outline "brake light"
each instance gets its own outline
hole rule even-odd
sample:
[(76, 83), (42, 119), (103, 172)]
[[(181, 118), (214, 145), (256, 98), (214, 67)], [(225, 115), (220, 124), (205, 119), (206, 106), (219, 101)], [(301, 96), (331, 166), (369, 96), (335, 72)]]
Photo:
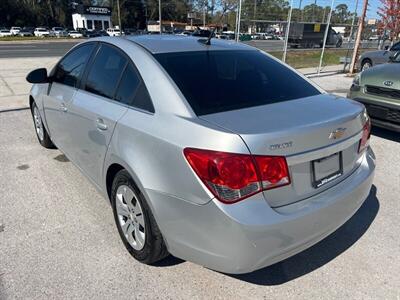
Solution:
[(290, 179), (287, 165), (285, 157), (269, 156), (254, 156), (260, 173), (262, 185), (263, 189), (270, 189), (281, 186), (290, 184)]
[(371, 133), (371, 122), (369, 117), (363, 127), (363, 130), (362, 137), (359, 143), (359, 147), (358, 152), (360, 153), (365, 150), (368, 146)]
[(259, 192), (263, 190), (289, 184), (290, 182), (286, 161), (284, 157), (266, 156), (255, 156), (244, 154), (238, 154), (189, 148), (185, 148), (184, 154), (188, 162), (195, 172), (217, 199), (224, 203), (235, 203)]

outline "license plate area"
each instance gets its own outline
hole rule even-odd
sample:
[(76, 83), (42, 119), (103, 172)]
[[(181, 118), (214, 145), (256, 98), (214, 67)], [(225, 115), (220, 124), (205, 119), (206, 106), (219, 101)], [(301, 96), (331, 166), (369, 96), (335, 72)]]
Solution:
[(342, 152), (338, 152), (330, 156), (315, 160), (311, 162), (312, 170), (312, 186), (315, 188), (319, 188), (324, 185), (340, 177), (343, 173), (343, 165)]

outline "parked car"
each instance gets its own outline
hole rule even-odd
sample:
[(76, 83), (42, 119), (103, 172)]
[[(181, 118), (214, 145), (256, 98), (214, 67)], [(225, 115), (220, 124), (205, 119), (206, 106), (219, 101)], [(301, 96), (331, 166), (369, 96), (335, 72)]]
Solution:
[(98, 31), (94, 30), (87, 30), (79, 32), (83, 34), (81, 35), (86, 38), (92, 38), (101, 36), (101, 35)]
[(393, 46), (385, 46), (386, 50), (369, 51), (364, 53), (359, 57), (357, 69), (361, 71), (363, 71), (373, 66), (386, 63), (390, 61), (390, 57), (394, 55), (398, 52), (400, 51), (400, 42), (398, 42), (393, 44)]
[(47, 28), (41, 27), (37, 28), (35, 28), (34, 33), (35, 36), (38, 37), (48, 37), (50, 36), (50, 32)]
[(31, 32), (33, 36), (34, 34), (35, 29), (36, 28), (32, 27), (26, 26), (28, 27), (24, 27), (23, 26), (22, 31), (29, 32)]
[(18, 35), (21, 30), (21, 27), (11, 27), (10, 31), (13, 36)]
[(98, 36), (109, 36), (107, 32), (105, 31), (107, 30), (100, 30), (96, 32), (100, 35)]
[(106, 31), (109, 36), (121, 36), (121, 32), (120, 29), (112, 28), (108, 28)]
[(48, 75), (46, 69), (33, 70), (26, 79), (33, 84), (29, 100), (38, 141), (45, 148), (57, 147), (85, 174), (111, 203), (117, 228), (124, 245), (133, 257), (144, 263), (152, 263), (170, 254), (216, 270), (229, 273), (245, 273), (273, 264), (306, 249), (335, 231), (357, 211), (369, 194), (373, 179), (375, 166), (374, 154), (369, 146), (370, 124), (364, 106), (357, 102), (327, 94), (309, 80), (269, 55), (245, 44), (214, 39), (208, 45), (191, 36), (128, 36), (124, 39), (98, 38), (81, 43), (66, 54)]
[(68, 35), (72, 38), (82, 38), (83, 36), (83, 34), (75, 30), (71, 30), (73, 31), (69, 31)]
[(5, 37), (12, 36), (12, 35), (9, 29), (1, 29), (0, 32), (0, 37)]
[(60, 38), (61, 37), (68, 37), (68, 32), (62, 27), (53, 27), (52, 30), (52, 34), (56, 37)]
[(368, 113), (371, 117), (373, 125), (400, 132), (400, 83), (399, 79), (400, 71), (400, 51), (396, 55), (391, 57), (390, 63), (381, 65), (367, 69), (356, 76), (351, 87), (348, 97), (362, 103), (366, 106)]
[(19, 33), (18, 32), (18, 36), (25, 37), (32, 37), (33, 35), (34, 34), (30, 31), (25, 29), (21, 29)]

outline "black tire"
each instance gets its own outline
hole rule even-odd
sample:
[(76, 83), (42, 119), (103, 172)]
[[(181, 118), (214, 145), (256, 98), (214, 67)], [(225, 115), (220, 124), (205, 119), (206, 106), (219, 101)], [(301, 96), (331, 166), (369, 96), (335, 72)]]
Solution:
[(372, 61), (369, 59), (364, 59), (362, 62), (361, 67), (361, 71), (365, 70), (373, 66)]
[[(115, 176), (112, 184), (111, 195), (111, 201), (115, 222), (120, 236), (128, 252), (137, 260), (146, 264), (152, 264), (168, 256), (169, 255), (164, 240), (152, 213), (145, 199), (140, 191), (137, 187), (132, 178), (126, 170), (121, 170)], [(126, 185), (134, 191), (136, 198), (140, 203), (143, 213), (145, 225), (144, 229), (145, 231), (145, 240), (143, 248), (139, 250), (134, 249), (130, 244), (124, 234), (121, 227), (117, 212), (116, 203), (117, 190), (121, 185)]]
[[(52, 141), (51, 142), (50, 136), (49, 136), (41, 118), (41, 117), (36, 121), (35, 118), (34, 112), (37, 107), (36, 103), (34, 102), (32, 102), (31, 108), (31, 112), (33, 120), (35, 132), (38, 140), (41, 145), (45, 148), (51, 149), (55, 149), (56, 148)], [(41, 124), (43, 132), (43, 137), (40, 136), (37, 129), (36, 122), (41, 122)]]

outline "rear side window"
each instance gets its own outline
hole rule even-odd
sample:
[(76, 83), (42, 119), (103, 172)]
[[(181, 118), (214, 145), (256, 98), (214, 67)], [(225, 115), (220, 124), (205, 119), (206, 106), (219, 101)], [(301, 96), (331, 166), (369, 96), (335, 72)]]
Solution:
[(118, 89), (116, 93), (115, 100), (126, 104), (131, 104), (132, 100), (136, 93), (137, 89), (140, 84), (140, 80), (132, 66), (128, 64), (121, 78), (121, 80)]
[(202, 115), (286, 101), (316, 95), (320, 93), (317, 89), (294, 72), (280, 63), (256, 50), (252, 51), (208, 51), (173, 53), (155, 54), (156, 58), (175, 82), (197, 115)]
[(67, 54), (63, 59), (57, 66), (54, 72), (53, 81), (70, 86), (76, 87), (82, 75), (87, 62), (96, 44), (85, 44)]
[(139, 76), (137, 72), (131, 64), (128, 64), (122, 76), (118, 89), (116, 93), (115, 100), (150, 112), (154, 112), (154, 108), (151, 100), (147, 90), (144, 84)]
[(123, 55), (116, 49), (114, 47), (103, 44), (99, 50), (97, 54), (91, 67), (86, 80), (85, 89), (89, 92), (97, 94), (101, 96), (109, 98), (113, 98), (119, 81), (126, 64), (127, 64), (127, 58)]

